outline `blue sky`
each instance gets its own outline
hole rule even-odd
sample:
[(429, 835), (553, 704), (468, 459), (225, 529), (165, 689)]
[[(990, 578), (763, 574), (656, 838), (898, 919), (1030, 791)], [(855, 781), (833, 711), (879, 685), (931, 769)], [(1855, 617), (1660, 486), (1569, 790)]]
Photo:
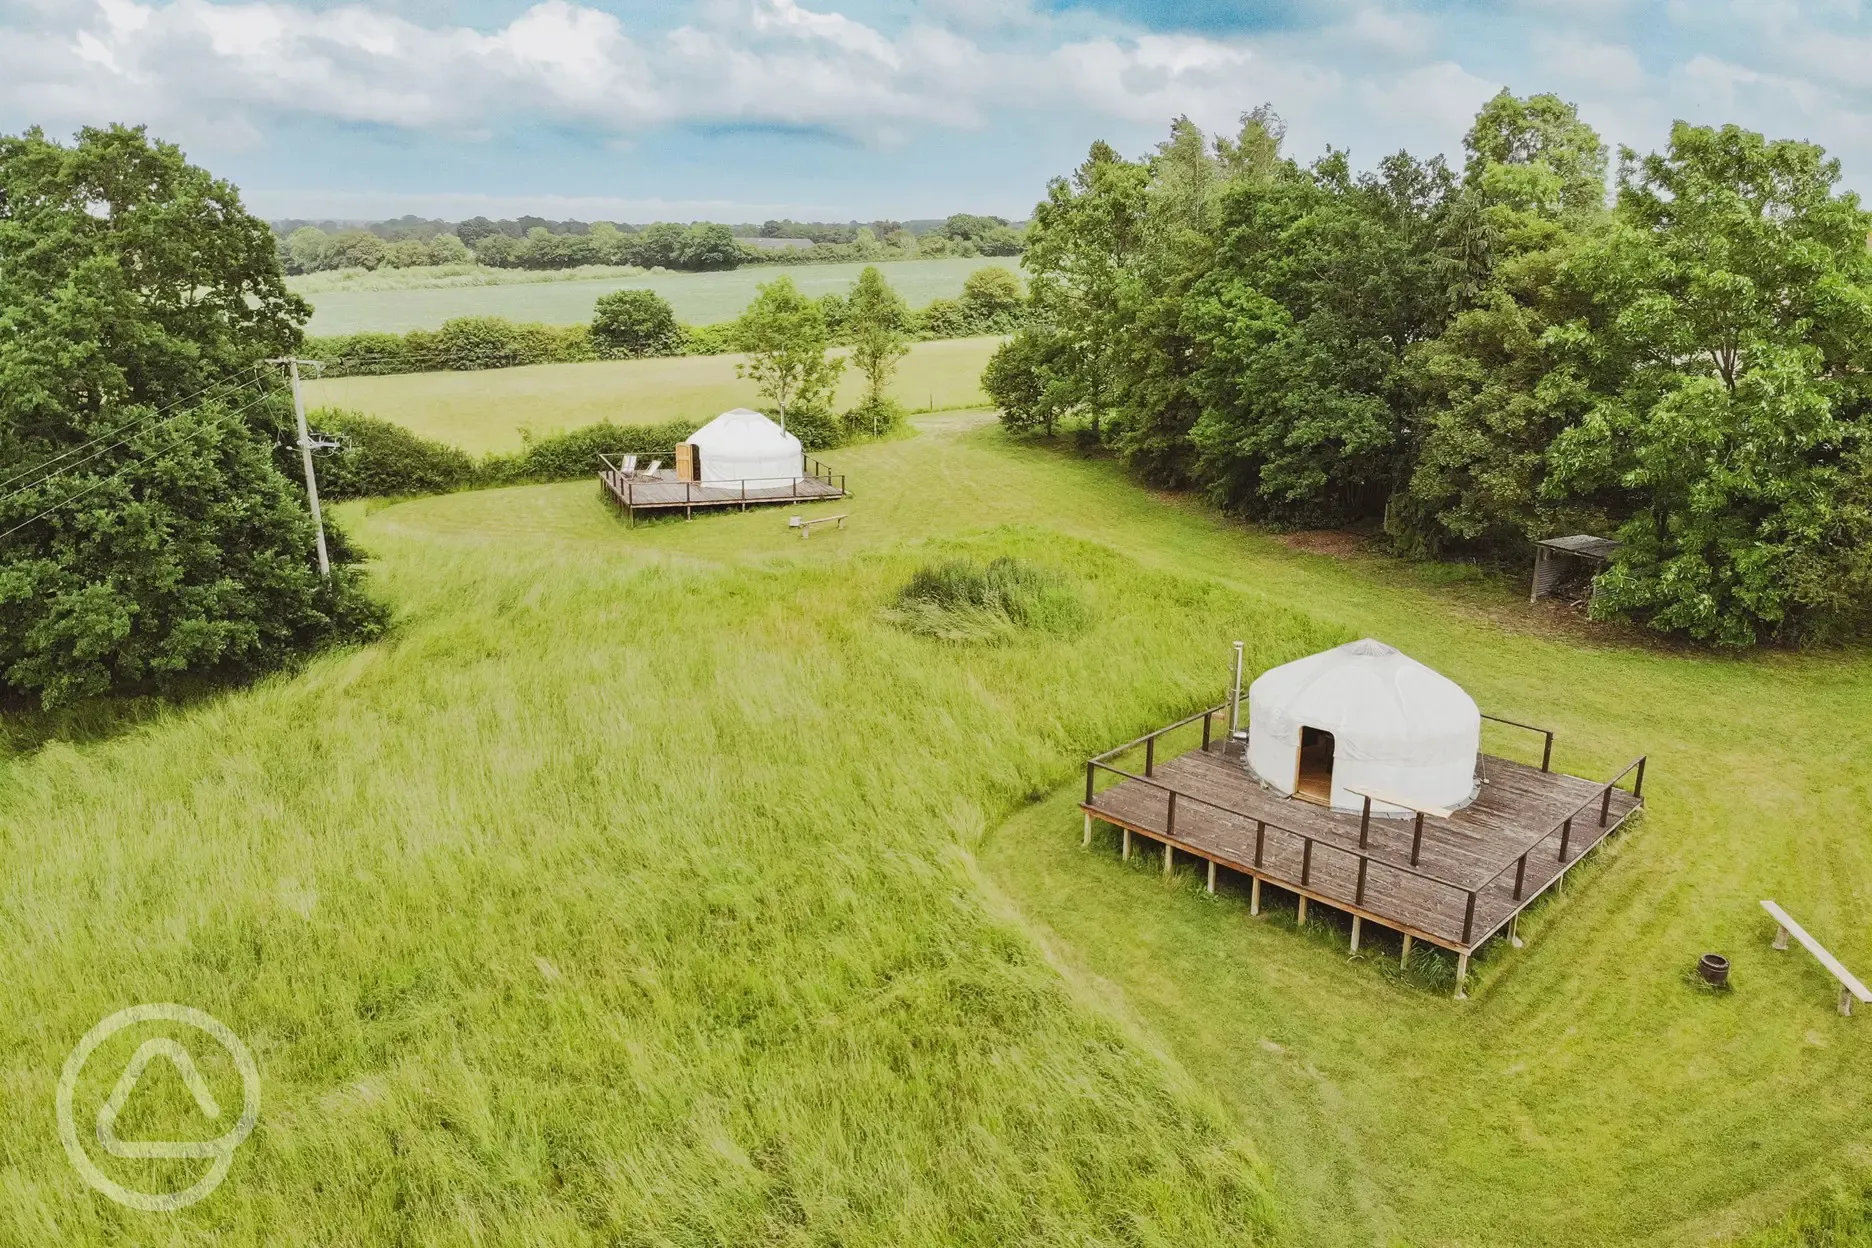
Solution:
[(1872, 20), (1856, 0), (1417, 0), (1288, 0), (1151, 3), (1134, 0), (325, 0), (0, 0), (0, 131), (39, 123), (55, 133), (110, 119), (145, 123), (242, 187), (251, 206), (270, 216), (541, 215), (635, 220), (918, 217), (964, 210), (1024, 216), (1050, 176), (1071, 167), (1095, 137), (1141, 153), (1182, 113), (1215, 130), (1265, 100), (1287, 119), (1292, 154), (1348, 146), (1361, 166), (1398, 147), (1458, 156), (1468, 117), (1498, 88), (1559, 91), (1614, 143), (1660, 147), (1672, 118), (1725, 122), (1822, 143), (1844, 161), (1848, 185), (1872, 191)]

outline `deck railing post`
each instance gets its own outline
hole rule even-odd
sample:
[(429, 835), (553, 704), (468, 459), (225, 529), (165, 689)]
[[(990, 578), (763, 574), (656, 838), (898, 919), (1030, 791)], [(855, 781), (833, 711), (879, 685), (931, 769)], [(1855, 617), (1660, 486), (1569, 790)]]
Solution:
[(1638, 761), (1633, 793), (1634, 798), (1641, 798), (1647, 758), (1642, 756)]
[(1203, 716), (1203, 724), (1202, 747), (1206, 752), (1209, 748), (1211, 743), (1212, 729), (1212, 712), (1206, 711)]
[(1310, 868), (1313, 845), (1312, 838), (1303, 838), (1303, 861), (1301, 877), (1301, 883), (1303, 887), (1310, 883)]
[(1369, 824), (1371, 815), (1372, 799), (1368, 796), (1364, 796), (1360, 827), (1359, 846), (1361, 850), (1368, 849)]
[(1553, 746), (1554, 734), (1550, 731), (1546, 731), (1541, 770), (1544, 773), (1549, 771)]
[(1413, 837), (1410, 862), (1413, 867), (1419, 865), (1422, 838), (1424, 814), (1420, 811), (1415, 814)]
[(1603, 828), (1607, 823), (1609, 816), (1610, 801), (1614, 785), (1608, 784), (1603, 795), (1599, 820), (1599, 826)]
[(1154, 757), (1156, 736), (1154, 734), (1146, 739), (1146, 754), (1145, 777), (1151, 777), (1154, 773)]
[(1085, 803), (1091, 804), (1094, 797), (1094, 777), (1096, 764), (1089, 760), (1086, 766)]
[(1254, 861), (1255, 867), (1260, 868), (1263, 863), (1263, 857), (1266, 822), (1257, 819)]
[(1355, 895), (1355, 904), (1362, 905), (1366, 882), (1369, 859), (1361, 855), (1359, 862), (1359, 867)]
[(1513, 897), (1517, 902), (1521, 899), (1523, 891), (1527, 861), (1527, 854), (1523, 853), (1517, 862), (1515, 881), (1513, 892)]
[(1168, 791), (1167, 802), (1166, 836), (1174, 836), (1175, 830), (1177, 803), (1177, 791), (1173, 789)]
[(1477, 893), (1475, 891), (1468, 891), (1467, 900), (1461, 940), (1465, 946), (1469, 943), (1472, 932)]
[(1562, 823), (1561, 839), (1559, 847), (1558, 860), (1563, 864), (1566, 860), (1570, 839), (1570, 833), (1572, 820), (1571, 816)]

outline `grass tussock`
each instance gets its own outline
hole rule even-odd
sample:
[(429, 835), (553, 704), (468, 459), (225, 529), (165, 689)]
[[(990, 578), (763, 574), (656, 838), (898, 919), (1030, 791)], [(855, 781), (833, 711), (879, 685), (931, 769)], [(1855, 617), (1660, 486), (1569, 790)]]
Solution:
[(927, 564), (917, 570), (882, 615), (887, 621), (914, 635), (959, 644), (991, 644), (1009, 642), (1032, 632), (1064, 637), (1081, 631), (1088, 621), (1084, 602), (1059, 572), (1004, 555), (985, 564), (969, 558), (951, 558)]

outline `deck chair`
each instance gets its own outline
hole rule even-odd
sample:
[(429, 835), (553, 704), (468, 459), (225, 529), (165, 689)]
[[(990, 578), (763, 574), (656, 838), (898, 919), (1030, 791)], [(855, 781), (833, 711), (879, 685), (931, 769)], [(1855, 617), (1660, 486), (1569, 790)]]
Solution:
[(638, 456), (634, 454), (622, 456), (620, 460), (619, 475), (629, 477), (636, 475)]
[(641, 475), (646, 478), (655, 479), (662, 466), (662, 460), (653, 460), (643, 472)]

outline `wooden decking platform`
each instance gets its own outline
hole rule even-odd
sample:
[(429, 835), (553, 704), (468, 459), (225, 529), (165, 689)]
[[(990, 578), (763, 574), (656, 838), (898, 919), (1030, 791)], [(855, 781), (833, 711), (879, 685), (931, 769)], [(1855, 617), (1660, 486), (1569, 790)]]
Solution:
[(828, 501), (849, 496), (844, 477), (809, 459), (797, 478), (718, 482), (695, 482), (679, 480), (674, 469), (663, 468), (653, 475), (624, 472), (608, 458), (601, 456), (600, 482), (612, 499), (634, 520), (638, 512), (682, 510), (686, 516), (700, 510)]
[[(1207, 718), (1225, 709), (1216, 708), (1088, 762), (1085, 811), (1089, 841), (1092, 819), (1123, 828), (1126, 853), (1135, 834), (1252, 878), (1257, 907), (1262, 881), (1353, 916), (1355, 943), (1360, 923), (1373, 922), (1460, 954), (1459, 976), (1472, 952), (1490, 937), (1509, 930), (1515, 917), (1642, 807), (1643, 758), (1610, 781), (1593, 781), (1487, 755), (1479, 760), (1484, 781), (1474, 802), (1446, 817), (1384, 818), (1338, 812), (1265, 789), (1246, 769), (1240, 742), (1210, 742)], [(1159, 758), (1156, 737), (1203, 717), (1205, 744), (1168, 760)], [(1142, 744), (1145, 750), (1144, 775), (1119, 769), (1107, 760)], [(1635, 772), (1631, 791), (1619, 785)], [(1100, 789), (1101, 776), (1117, 781)]]

